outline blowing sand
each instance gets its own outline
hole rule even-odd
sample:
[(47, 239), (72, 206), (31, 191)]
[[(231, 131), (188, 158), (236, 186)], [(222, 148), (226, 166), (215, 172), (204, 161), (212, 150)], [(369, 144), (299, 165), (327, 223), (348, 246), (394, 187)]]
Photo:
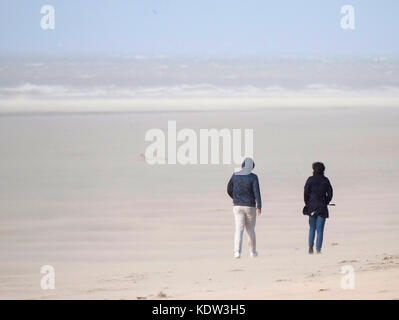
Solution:
[[(227, 112), (194, 112), (0, 116), (0, 219), (0, 299), (11, 299), (399, 299), (399, 221), (398, 174), (399, 108), (370, 108), (291, 108)], [(166, 128), (168, 120), (176, 120), (178, 128), (254, 128), (256, 172), (259, 176), (264, 206), (256, 227), (259, 258), (250, 259), (246, 245), (241, 259), (234, 259), (232, 250), (234, 222), (230, 200), (224, 189), (235, 166), (211, 165), (178, 165), (150, 166), (139, 156), (145, 149), (144, 133), (151, 128)], [(303, 186), (314, 161), (324, 161), (327, 168), (326, 173), (334, 187), (334, 206), (326, 223), (323, 254), (310, 256), (307, 252), (307, 218), (301, 215)], [(50, 264), (56, 269), (55, 290), (41, 290), (40, 266)], [(355, 273), (355, 287), (351, 290), (341, 289), (341, 266), (353, 266)]]

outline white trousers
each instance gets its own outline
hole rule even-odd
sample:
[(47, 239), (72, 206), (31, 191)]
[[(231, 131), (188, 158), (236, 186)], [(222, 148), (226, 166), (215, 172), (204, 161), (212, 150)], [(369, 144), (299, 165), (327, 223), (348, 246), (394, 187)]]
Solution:
[(235, 219), (235, 227), (234, 248), (234, 252), (237, 252), (241, 253), (242, 247), (242, 243), (244, 227), (248, 236), (248, 243), (250, 252), (255, 253), (256, 251), (256, 237), (255, 233), (256, 215), (256, 207), (238, 206), (233, 206), (233, 211)]

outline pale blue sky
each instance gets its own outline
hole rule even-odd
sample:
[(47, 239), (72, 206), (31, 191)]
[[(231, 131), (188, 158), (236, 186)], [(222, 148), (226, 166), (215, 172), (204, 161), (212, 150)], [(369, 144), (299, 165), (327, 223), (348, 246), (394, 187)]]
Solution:
[[(120, 54), (211, 55), (241, 55), (293, 53), (298, 54), (397, 54), (399, 50), (399, 0), (306, 0), (302, 1), (208, 0), (199, 1), (179, 0), (145, 0), (141, 1), (103, 0), (18, 0), (2, 0), (0, 4), (0, 53), (101, 53)], [(355, 31), (341, 30), (340, 25), (340, 7), (346, 4), (354, 5), (356, 12), (356, 27)], [(49, 3), (55, 7), (55, 23), (56, 27), (54, 31), (43, 31), (40, 27), (40, 7)]]

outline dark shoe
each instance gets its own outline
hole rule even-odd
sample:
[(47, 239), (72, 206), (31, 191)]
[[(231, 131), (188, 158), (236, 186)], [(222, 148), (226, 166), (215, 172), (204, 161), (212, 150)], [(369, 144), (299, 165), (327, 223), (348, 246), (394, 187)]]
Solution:
[(313, 251), (313, 247), (309, 247), (309, 254), (313, 254), (314, 252)]
[(321, 249), (316, 249), (317, 254), (321, 254)]

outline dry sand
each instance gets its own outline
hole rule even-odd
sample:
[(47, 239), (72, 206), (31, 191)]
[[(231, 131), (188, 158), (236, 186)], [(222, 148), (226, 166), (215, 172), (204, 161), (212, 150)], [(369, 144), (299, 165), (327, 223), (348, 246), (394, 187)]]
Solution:
[[(398, 174), (399, 108), (360, 108), (294, 109), (286, 108), (253, 111), (143, 114), (7, 116), (0, 117), (0, 219), (0, 299), (294, 299), (399, 299), (399, 225)], [(251, 260), (245, 242), (242, 259), (232, 258), (233, 220), (230, 200), (224, 192), (234, 166), (149, 166), (139, 156), (145, 149), (144, 135), (146, 130), (156, 127), (166, 128), (167, 120), (176, 120), (178, 128), (254, 128), (256, 172), (260, 178), (264, 207), (256, 226), (259, 257)], [(334, 202), (338, 205), (331, 209), (331, 217), (326, 224), (323, 255), (307, 255), (307, 219), (301, 214), (303, 185), (310, 172), (311, 163), (317, 160), (324, 161), (335, 191)], [(56, 290), (41, 290), (40, 285), (40, 267), (46, 264), (53, 265), (56, 271)], [(343, 265), (352, 265), (355, 271), (355, 289), (346, 291), (340, 288)]]

